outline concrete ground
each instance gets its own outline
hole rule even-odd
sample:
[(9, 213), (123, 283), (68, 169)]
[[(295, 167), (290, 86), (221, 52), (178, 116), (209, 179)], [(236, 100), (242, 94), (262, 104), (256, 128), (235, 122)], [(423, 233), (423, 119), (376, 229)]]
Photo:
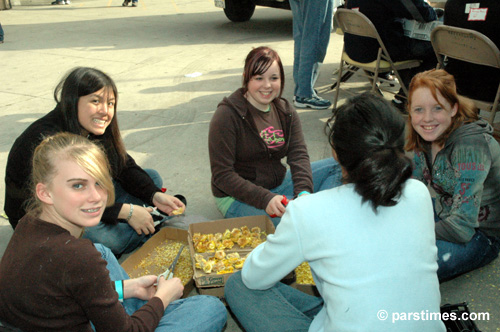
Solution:
[[(0, 11), (0, 21), (5, 31), (5, 43), (0, 45), (0, 133), (0, 171), (4, 170), (8, 153), (14, 140), (31, 122), (50, 111), (55, 105), (52, 95), (55, 85), (66, 72), (76, 66), (89, 66), (98, 68), (110, 74), (117, 84), (120, 94), (118, 107), (119, 121), (128, 152), (145, 168), (154, 168), (162, 174), (169, 193), (181, 193), (188, 198), (188, 215), (201, 216), (214, 220), (222, 218), (211, 197), (207, 143), (208, 123), (219, 101), (240, 86), (243, 59), (253, 46), (269, 45), (278, 51), (285, 66), (286, 84), (283, 96), (291, 101), (293, 94), (292, 66), (293, 62), (292, 16), (290, 11), (268, 8), (257, 8), (251, 22), (237, 24), (230, 22), (211, 0), (140, 0), (137, 8), (122, 8), (120, 0), (75, 0), (68, 6), (50, 6), (50, 0), (14, 0), (12, 10)], [(500, 331), (500, 258), (488, 266), (441, 285), (443, 303), (469, 302), (472, 313), (489, 313), (489, 320), (476, 321), (482, 331)], [(323, 125), (331, 110), (314, 111), (299, 110), (310, 155), (312, 161), (331, 156), (323, 131)], [(329, 89), (332, 79), (332, 72), (337, 68), (342, 44), (342, 37), (332, 33), (331, 43), (317, 86), (320, 95), (333, 100), (333, 93)], [(6, 220), (0, 219), (0, 256), (13, 233)], [(231, 318), (225, 331), (242, 331)], [(4, 189), (0, 181), (0, 203), (3, 207)]]

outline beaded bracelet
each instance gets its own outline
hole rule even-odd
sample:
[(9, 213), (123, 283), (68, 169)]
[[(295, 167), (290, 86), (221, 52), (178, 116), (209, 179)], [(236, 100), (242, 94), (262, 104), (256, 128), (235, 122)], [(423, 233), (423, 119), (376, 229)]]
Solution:
[(130, 204), (130, 209), (129, 214), (126, 219), (127, 223), (129, 222), (132, 216), (133, 212), (133, 204)]

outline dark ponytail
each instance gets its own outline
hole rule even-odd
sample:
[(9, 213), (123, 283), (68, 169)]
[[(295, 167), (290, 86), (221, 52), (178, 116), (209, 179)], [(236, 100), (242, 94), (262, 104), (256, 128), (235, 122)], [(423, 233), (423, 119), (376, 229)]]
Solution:
[(346, 172), (344, 181), (354, 184), (356, 192), (363, 197), (363, 202), (370, 201), (375, 211), (380, 206), (392, 206), (396, 204), (401, 194), (403, 183), (412, 176), (412, 161), (403, 153), (405, 122), (401, 115), (384, 99), (371, 93), (366, 93), (350, 99), (335, 111), (329, 122), (329, 142), (336, 153), (338, 161)]

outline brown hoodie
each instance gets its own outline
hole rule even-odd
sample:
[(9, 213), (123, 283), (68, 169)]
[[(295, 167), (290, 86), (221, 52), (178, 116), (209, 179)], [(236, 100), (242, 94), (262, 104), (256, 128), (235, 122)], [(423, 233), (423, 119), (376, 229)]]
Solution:
[(281, 163), (281, 159), (286, 157), (286, 161), (291, 170), (295, 196), (304, 191), (313, 192), (313, 186), (311, 166), (298, 115), (288, 101), (282, 98), (277, 98), (272, 102), (279, 116), (285, 139), (285, 147), (277, 151), (271, 151), (260, 137), (249, 109), (253, 107), (244, 96), (243, 90), (241, 87), (220, 103), (210, 123), (209, 136), (209, 152), (212, 175), (211, 187), (214, 197), (223, 197), (230, 196), (240, 201), (260, 209), (265, 209), (269, 202), (276, 194), (268, 191), (282, 184), (287, 168)]

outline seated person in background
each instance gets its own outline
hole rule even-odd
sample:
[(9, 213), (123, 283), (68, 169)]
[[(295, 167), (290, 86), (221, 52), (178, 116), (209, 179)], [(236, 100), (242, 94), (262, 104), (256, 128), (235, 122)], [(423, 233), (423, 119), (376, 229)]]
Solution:
[[(273, 50), (267, 47), (254, 48), (247, 56), (243, 76), (243, 86), (220, 103), (210, 123), (209, 136), (209, 153), (212, 175), (211, 186), (218, 208), (226, 218), (268, 214), (274, 217), (273, 222), (276, 226), (285, 211), (285, 206), (282, 202), (284, 195), (289, 199), (336, 186), (340, 184), (341, 174), (340, 166), (332, 158), (310, 163), (298, 114), (288, 101), (281, 97), (285, 80), (283, 67), (279, 55)], [(290, 167), (288, 171), (281, 161), (284, 157)]]
[[(474, 30), (486, 35), (500, 50), (500, 29), (499, 25), (500, 13), (500, 1), (496, 0), (484, 0), (478, 1), (479, 7), (487, 10), (482, 10), (478, 16), (471, 15), (471, 0), (447, 0), (445, 7), (444, 24), (452, 26)], [(500, 82), (500, 69), (473, 64), (455, 59), (449, 58), (445, 69), (455, 77), (458, 93), (467, 97), (480, 100), (493, 102)]]
[(436, 233), (438, 252), (438, 276), (441, 282), (487, 264), (497, 257), (500, 249), (500, 144), (492, 137), (493, 129), (486, 121), (479, 118), (472, 101), (458, 95), (453, 77), (444, 70), (431, 70), (416, 75), (410, 84), (409, 97), (408, 139), (405, 150), (414, 152), (414, 177), (432, 187), (436, 193), (435, 204)]
[[(225, 286), (225, 297), (231, 309), (247, 332), (258, 331), (344, 331), (399, 332), (446, 331), (440, 320), (412, 320), (392, 322), (390, 315), (396, 312), (423, 312), (440, 313), (440, 295), (437, 271), (435, 236), (431, 196), (426, 187), (418, 181), (411, 179), (412, 163), (403, 151), (405, 123), (400, 114), (383, 98), (367, 92), (349, 100), (336, 111), (330, 121), (329, 141), (335, 158), (341, 164), (345, 185), (299, 198), (290, 203), (275, 233), (267, 236), (267, 241), (253, 250), (246, 260), (243, 269), (229, 278)], [(286, 275), (304, 261), (309, 262), (314, 280), (321, 297), (314, 297), (279, 282)], [(389, 314), (389, 319), (380, 319), (381, 309)]]
[(92, 227), (99, 223), (106, 206), (112, 206), (114, 199), (114, 191), (108, 162), (103, 150), (82, 136), (68, 133), (60, 133), (44, 140), (34, 151), (32, 178), (32, 201), (27, 213), (19, 222), (1, 260), (0, 271), (0, 318), (25, 331), (92, 331), (91, 322), (96, 331), (108, 332), (113, 331), (221, 331), (227, 319), (227, 311), (218, 298), (210, 296), (196, 296), (178, 300), (183, 295), (183, 285), (178, 277), (167, 280), (151, 275), (130, 279), (109, 249), (100, 244), (93, 245), (89, 240), (80, 238), (84, 227)]
[[(346, 8), (351, 9), (357, 9), (369, 18), (376, 28), (393, 62), (408, 60), (422, 60), (422, 64), (416, 68), (404, 70), (398, 70), (403, 80), (401, 83), (408, 87), (412, 77), (418, 72), (430, 69), (435, 68), (437, 61), (431, 42), (407, 37), (404, 34), (402, 19), (414, 20), (413, 16), (404, 4), (403, 0), (350, 0), (346, 2)], [(376, 60), (379, 47), (377, 41), (369, 38), (351, 35), (347, 33), (344, 36), (345, 50), (349, 57), (356, 61), (363, 63), (368, 63)], [(415, 6), (422, 17), (427, 22), (437, 20), (437, 15), (434, 9), (423, 0), (410, 0)], [(404, 108), (405, 100), (403, 92), (401, 88), (392, 103), (400, 109)]]
[(118, 93), (115, 83), (109, 76), (99, 70), (85, 67), (79, 67), (72, 70), (60, 82), (53, 93), (57, 104), (55, 109), (33, 123), (17, 138), (12, 147), (8, 157), (5, 180), (6, 184), (5, 201), (5, 210), (13, 229), (25, 213), (24, 203), (30, 198), (29, 183), (31, 172), (31, 157), (36, 146), (46, 137), (61, 132), (69, 132), (89, 138), (103, 146), (111, 166), (115, 190), (116, 204), (106, 208), (101, 221), (98, 225), (85, 230), (84, 237), (108, 247), (116, 254), (129, 253), (146, 241), (155, 230), (150, 208), (144, 208), (142, 204), (154, 205), (167, 214), (171, 214), (174, 210), (186, 207), (178, 198), (166, 194), (161, 191), (162, 179), (156, 170), (143, 170), (126, 151), (118, 125), (117, 115)]

